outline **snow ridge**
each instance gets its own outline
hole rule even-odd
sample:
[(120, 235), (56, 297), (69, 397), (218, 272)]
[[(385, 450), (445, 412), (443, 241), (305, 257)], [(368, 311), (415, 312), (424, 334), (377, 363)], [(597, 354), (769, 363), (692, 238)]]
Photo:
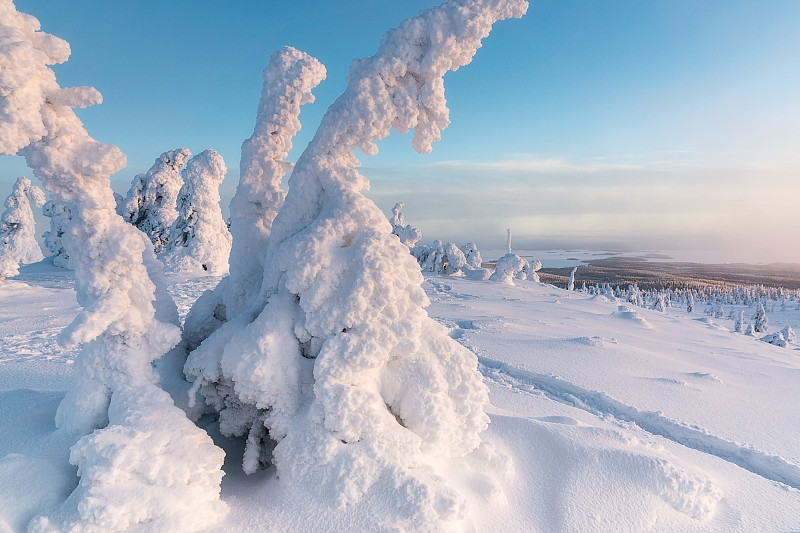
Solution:
[(796, 489), (800, 489), (800, 466), (781, 457), (758, 450), (752, 447), (725, 440), (699, 427), (690, 427), (652, 411), (643, 411), (618, 401), (602, 392), (585, 389), (556, 377), (522, 370), (500, 361), (478, 356), (480, 370), (487, 378), (527, 390), (535, 388), (551, 399), (583, 410), (600, 417), (610, 416), (619, 420), (633, 423), (649, 433), (660, 436), (682, 445), (727, 461), (764, 478), (775, 481)]

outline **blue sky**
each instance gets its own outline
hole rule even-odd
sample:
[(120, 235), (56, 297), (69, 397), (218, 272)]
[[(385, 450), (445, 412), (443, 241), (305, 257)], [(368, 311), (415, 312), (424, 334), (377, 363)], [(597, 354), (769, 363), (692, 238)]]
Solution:
[[(363, 172), (372, 180), (370, 195), (386, 213), (397, 200), (405, 202), (406, 220), (421, 227), (425, 238), (477, 242), (481, 248), (503, 248), (507, 226), (512, 228), (517, 246), (679, 248), (725, 249), (724, 259), (800, 261), (800, 32), (800, 2), (793, 0), (740, 1), (692, 0), (551, 0), (532, 3), (526, 18), (498, 23), (471, 64), (445, 78), (452, 123), (430, 156), (414, 154), (409, 137), (397, 134), (380, 143), (381, 154), (362, 158)], [(194, 154), (211, 147), (222, 153), (229, 168), (222, 199), (226, 206), (238, 179), (239, 144), (251, 134), (263, 70), (272, 51), (288, 44), (314, 55), (326, 65), (329, 77), (316, 89), (317, 103), (302, 108), (303, 129), (289, 158), (295, 159), (313, 134), (319, 118), (343, 89), (350, 60), (374, 54), (383, 32), (437, 1), (255, 1), (220, 2), (207, 0), (123, 2), (16, 0), (17, 9), (38, 17), (44, 30), (70, 41), (73, 57), (55, 70), (62, 86), (93, 85), (104, 94), (104, 104), (78, 112), (93, 137), (118, 146), (128, 155), (128, 167), (112, 178), (114, 188), (124, 194), (134, 174), (145, 171), (161, 152), (186, 145)], [(0, 196), (19, 174), (29, 174), (21, 161), (3, 157), (0, 161)]]

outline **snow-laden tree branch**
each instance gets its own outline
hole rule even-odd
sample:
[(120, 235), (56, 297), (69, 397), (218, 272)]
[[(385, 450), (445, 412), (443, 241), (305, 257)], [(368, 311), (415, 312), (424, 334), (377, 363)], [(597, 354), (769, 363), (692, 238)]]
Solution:
[(212, 291), (204, 293), (192, 308), (185, 321), (184, 336), (191, 348), (198, 345), (223, 323), (239, 315), (256, 300), (263, 280), (263, 262), (270, 236), (273, 220), (283, 204), (286, 193), (280, 185), (284, 175), (292, 169), (292, 164), (285, 160), (292, 146), (292, 140), (301, 127), (299, 116), (301, 105), (315, 101), (311, 91), (326, 77), (325, 68), (319, 61), (305, 53), (288, 46), (273, 53), (262, 74), (263, 82), (253, 135), (242, 143), (240, 165), (240, 180), (230, 206), (232, 243), (229, 264), (230, 274)]
[(80, 530), (119, 531), (144, 521), (157, 530), (178, 530), (173, 520), (179, 515), (187, 515), (192, 521), (181, 530), (195, 530), (218, 519), (226, 507), (218, 500), (223, 452), (174, 405), (168, 394), (157, 386), (158, 377), (150, 363), (180, 342), (176, 308), (163, 287), (153, 283), (159, 273), (151, 247), (145, 236), (116, 215), (109, 175), (125, 166), (126, 158), (117, 147), (100, 143), (89, 136), (72, 109), (101, 102), (100, 92), (90, 87), (61, 89), (50, 66), (65, 61), (70, 53), (68, 42), (39, 31), (39, 22), (34, 17), (17, 12), (11, 0), (0, 0), (0, 153), (7, 155), (21, 154), (55, 200), (73, 208), (71, 225), (63, 240), (68, 253), (75, 261), (77, 299), (84, 309), (60, 337), (64, 345), (84, 344), (75, 362), (75, 385), (59, 406), (56, 423), (63, 431), (82, 436), (73, 447), (70, 459), (81, 474), (78, 486), (55, 516), (37, 518), (31, 528), (36, 531)]
[(375, 56), (352, 63), (347, 88), (325, 114), (315, 136), (298, 161), (290, 179), (287, 197), (273, 224), (264, 265), (263, 283), (259, 299), (251, 309), (219, 328), (191, 354), (185, 368), (210, 407), (219, 411), (223, 433), (248, 435), (244, 468), (250, 472), (271, 456), (282, 482), (321, 494), (335, 494), (340, 504), (356, 503), (378, 484), (385, 490), (399, 493), (406, 502), (399, 518), (431, 524), (440, 519), (460, 519), (465, 511), (457, 494), (437, 473), (437, 463), (468, 454), (480, 444), (480, 434), (487, 426), (487, 394), (473, 354), (449, 337), (445, 328), (427, 316), (420, 269), (377, 206), (362, 194), (369, 182), (356, 170), (355, 148), (374, 155), (374, 142), (387, 136), (392, 128), (404, 132), (414, 128), (413, 146), (426, 153), (449, 121), (443, 87), (443, 74), (468, 63), (497, 20), (522, 16), (528, 5), (524, 0), (474, 0), (450, 2), (406, 21), (385, 36)]

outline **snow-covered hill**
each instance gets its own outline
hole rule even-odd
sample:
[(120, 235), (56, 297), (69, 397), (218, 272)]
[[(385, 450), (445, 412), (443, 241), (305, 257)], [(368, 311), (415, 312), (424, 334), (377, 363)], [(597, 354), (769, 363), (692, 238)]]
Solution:
[[(467, 501), (469, 520), (441, 524), (441, 530), (490, 532), (495, 531), (800, 531), (800, 346), (781, 348), (732, 332), (732, 322), (672, 308), (663, 313), (532, 282), (515, 285), (433, 276), (423, 284), (432, 302), (428, 312), (451, 329), (449, 334), (478, 355), (481, 372), (490, 390), (490, 428), (481, 436), (486, 444), (465, 458), (470, 468), (441, 465)], [(54, 429), (55, 410), (70, 384), (74, 352), (57, 347), (55, 336), (79, 311), (72, 288), (73, 273), (43, 263), (23, 267), (18, 277), (0, 283), (0, 532), (25, 531), (29, 520), (61, 503), (77, 482), (75, 469), (68, 464), (70, 442)], [(347, 508), (288, 489), (269, 468), (248, 476), (241, 471), (242, 443), (221, 438), (210, 419), (204, 426), (227, 452), (221, 498), (231, 507), (227, 518), (214, 531), (414, 531), (414, 524), (396, 520), (404, 503), (396, 494), (375, 494)], [(213, 287), (219, 279), (172, 276), (168, 285), (183, 316), (202, 290)], [(800, 324), (800, 312), (791, 306), (770, 313), (770, 331)]]

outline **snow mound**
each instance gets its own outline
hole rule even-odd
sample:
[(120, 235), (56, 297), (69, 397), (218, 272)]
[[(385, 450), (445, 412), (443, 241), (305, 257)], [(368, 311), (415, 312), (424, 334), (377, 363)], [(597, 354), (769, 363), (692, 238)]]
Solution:
[(624, 305), (619, 305), (618, 310), (612, 313), (614, 317), (615, 316), (623, 319), (632, 321), (646, 328), (651, 328), (652, 326), (648, 323), (644, 317), (639, 314), (636, 310), (628, 306)]

